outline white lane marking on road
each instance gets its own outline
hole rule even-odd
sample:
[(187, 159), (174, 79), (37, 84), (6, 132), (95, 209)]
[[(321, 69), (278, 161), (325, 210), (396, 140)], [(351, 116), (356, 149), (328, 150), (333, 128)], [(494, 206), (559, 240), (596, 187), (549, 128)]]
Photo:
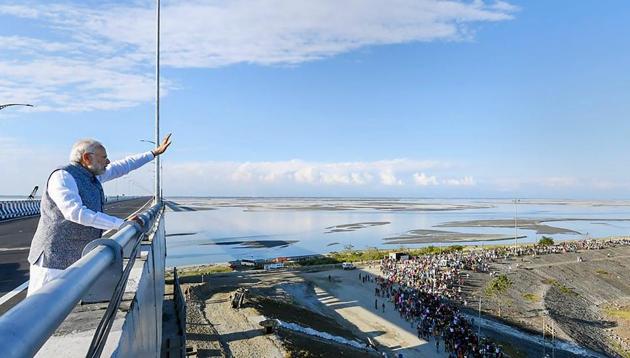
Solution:
[(19, 247), (15, 248), (0, 248), (0, 252), (13, 251), (19, 251), (28, 250), (31, 248), (29, 247)]
[(23, 291), (28, 288), (29, 281), (27, 281), (22, 284), (6, 294), (4, 296), (0, 297), (0, 306), (15, 296)]

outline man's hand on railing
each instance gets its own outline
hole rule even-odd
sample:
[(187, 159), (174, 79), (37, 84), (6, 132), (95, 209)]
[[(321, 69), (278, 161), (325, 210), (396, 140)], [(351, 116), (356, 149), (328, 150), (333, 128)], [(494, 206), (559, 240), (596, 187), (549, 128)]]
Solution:
[(131, 225), (135, 226), (138, 231), (141, 232), (145, 232), (147, 229), (146, 224), (143, 219), (139, 216), (135, 215), (130, 218), (127, 222), (131, 223)]

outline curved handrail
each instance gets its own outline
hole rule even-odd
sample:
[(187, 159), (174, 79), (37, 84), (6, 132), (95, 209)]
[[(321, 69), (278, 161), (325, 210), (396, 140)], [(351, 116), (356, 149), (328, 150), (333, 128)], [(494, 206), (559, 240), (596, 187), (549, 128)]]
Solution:
[[(115, 254), (110, 247), (102, 245), (95, 248), (69, 267), (56, 279), (45, 285), (35, 293), (24, 300), (0, 317), (0, 348), (4, 357), (21, 357), (34, 356), (70, 313), (92, 285), (115, 259)], [(110, 240), (115, 240), (120, 246), (124, 247), (138, 237), (141, 233), (135, 225), (128, 225), (112, 236)], [(162, 207), (161, 203), (155, 205), (140, 215), (146, 227), (151, 227)]]

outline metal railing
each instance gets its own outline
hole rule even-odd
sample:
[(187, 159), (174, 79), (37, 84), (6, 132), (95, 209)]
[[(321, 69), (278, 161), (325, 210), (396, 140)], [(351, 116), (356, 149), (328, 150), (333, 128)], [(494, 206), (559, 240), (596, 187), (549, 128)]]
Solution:
[[(3, 357), (27, 357), (34, 356), (70, 313), (79, 301), (94, 289), (93, 284), (111, 272), (115, 262), (121, 258), (123, 248), (133, 246), (141, 233), (133, 224), (122, 229), (110, 238), (99, 240), (102, 244), (97, 246), (68, 268), (56, 279), (50, 282), (0, 317), (0, 348)], [(162, 204), (157, 204), (138, 216), (145, 222), (145, 228), (151, 228), (162, 208)]]
[(40, 214), (40, 200), (11, 200), (9, 201), (0, 201), (0, 221), (18, 218), (27, 216), (38, 215)]

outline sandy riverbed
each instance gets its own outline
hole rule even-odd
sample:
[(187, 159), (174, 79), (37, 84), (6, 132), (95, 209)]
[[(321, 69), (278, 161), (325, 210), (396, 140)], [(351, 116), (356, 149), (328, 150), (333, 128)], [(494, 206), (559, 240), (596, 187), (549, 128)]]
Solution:
[[(381, 350), (389, 354), (403, 353), (405, 357), (443, 357), (443, 353), (437, 353), (433, 342), (426, 342), (417, 338), (414, 329), (395, 312), (391, 303), (387, 302), (383, 313), (379, 297), (378, 310), (374, 309), (374, 284), (358, 281), (359, 272), (377, 273), (377, 267), (365, 266), (353, 271), (325, 268), (311, 272), (301, 270), (274, 272), (249, 271), (207, 276), (202, 284), (192, 283), (186, 285), (189, 297), (189, 343), (198, 347), (200, 356), (268, 357), (301, 356), (323, 357), (342, 352), (342, 356), (361, 357), (368, 353), (286, 332), (264, 335), (258, 323), (263, 317), (277, 318), (350, 339), (365, 341), (369, 336), (375, 340)], [(545, 317), (547, 329), (553, 328), (555, 337), (587, 347), (595, 351), (610, 354), (615, 344), (627, 347), (630, 342), (630, 321), (610, 314), (611, 307), (630, 307), (630, 247), (579, 252), (584, 262), (577, 262), (577, 254), (558, 254), (510, 260), (493, 265), (493, 270), (507, 274), (514, 284), (503, 298), (482, 298), (483, 316), (519, 327), (533, 335), (541, 335), (542, 318)], [(471, 314), (476, 314), (478, 298), (490, 275), (470, 272), (470, 276), (463, 290)], [(542, 353), (543, 348), (517, 337), (496, 336), (515, 357)], [(235, 310), (230, 307), (230, 297), (238, 287), (246, 287), (251, 291), (243, 309)], [(570, 352), (557, 352), (556, 357), (573, 356)]]

